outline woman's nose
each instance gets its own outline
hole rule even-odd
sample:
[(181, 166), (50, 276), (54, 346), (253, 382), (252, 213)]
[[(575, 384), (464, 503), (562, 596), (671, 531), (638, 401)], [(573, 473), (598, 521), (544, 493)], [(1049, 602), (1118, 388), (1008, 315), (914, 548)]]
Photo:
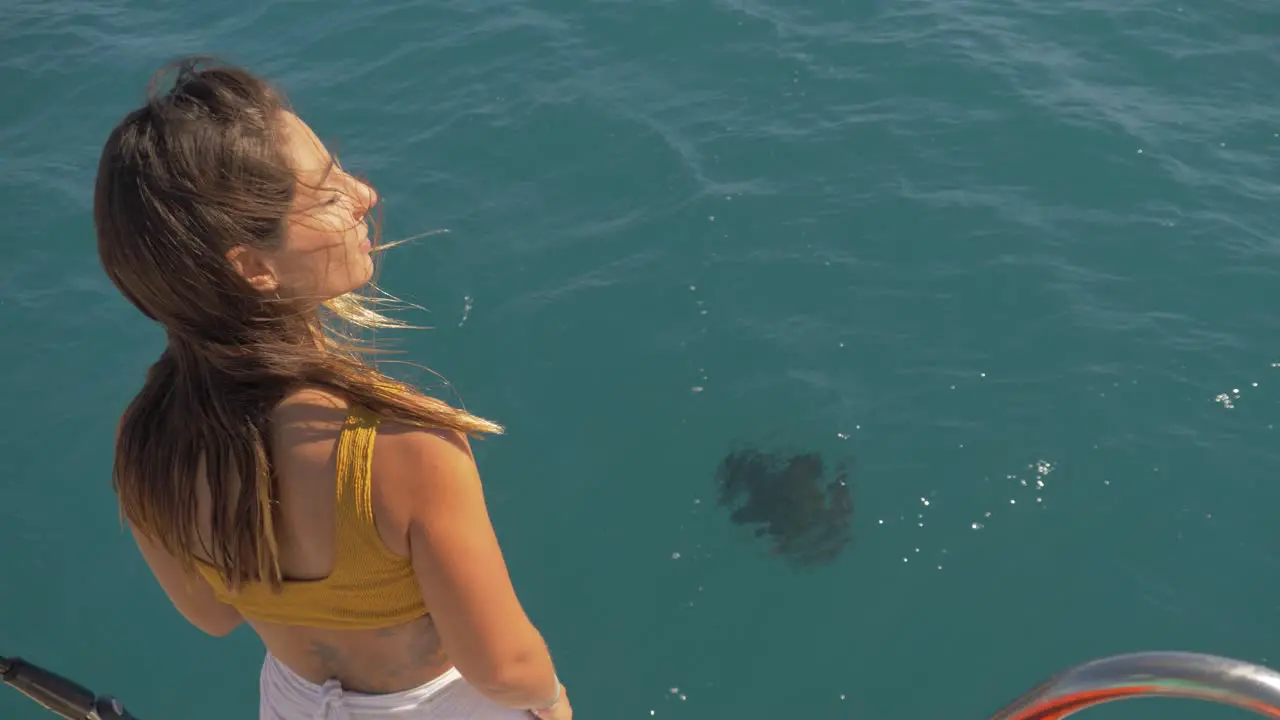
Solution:
[(356, 180), (356, 191), (355, 195), (356, 203), (356, 215), (361, 219), (377, 204), (379, 197), (375, 189), (370, 185), (360, 180)]

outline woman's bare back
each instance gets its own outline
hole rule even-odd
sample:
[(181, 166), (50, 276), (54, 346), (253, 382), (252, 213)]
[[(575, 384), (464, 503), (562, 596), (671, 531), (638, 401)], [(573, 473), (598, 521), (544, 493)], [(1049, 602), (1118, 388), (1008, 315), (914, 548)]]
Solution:
[(445, 657), (439, 635), (431, 618), (427, 615), (410, 623), (377, 630), (331, 630), (295, 627), (249, 620), (269, 651), (281, 662), (308, 681), (319, 684), (330, 678), (337, 678), (347, 691), (369, 693), (386, 693), (397, 692), (423, 685), (452, 667)]
[[(274, 414), (273, 460), (277, 471), (279, 506), (276, 529), (281, 568), (286, 581), (311, 581), (327, 578), (334, 569), (336, 525), (335, 508), (337, 474), (336, 459), (339, 436), (348, 416), (348, 404), (334, 395), (318, 390), (301, 390), (285, 399)], [(272, 655), (303, 678), (318, 685), (335, 678), (349, 691), (371, 693), (398, 692), (425, 684), (453, 667), (444, 654), (440, 636), (430, 614), (407, 623), (379, 629), (338, 630), (281, 624), (246, 618)], [(404, 529), (391, 519), (397, 514), (382, 507), (375, 477), (373, 484), (374, 517), (380, 539), (390, 552), (407, 558), (410, 554)], [(202, 477), (200, 534), (209, 538), (209, 493)]]

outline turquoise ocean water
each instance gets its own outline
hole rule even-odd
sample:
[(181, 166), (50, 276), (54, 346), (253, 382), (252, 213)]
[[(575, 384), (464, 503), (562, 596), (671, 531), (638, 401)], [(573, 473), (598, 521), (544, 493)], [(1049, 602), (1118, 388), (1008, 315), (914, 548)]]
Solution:
[[(507, 425), (509, 434), (477, 446), (496, 524), (520, 595), (548, 639), (581, 718), (983, 718), (1057, 669), (1101, 655), (1147, 649), (1198, 650), (1280, 665), (1280, 564), (1277, 560), (1280, 226), (1280, 7), (1270, 0), (686, 0), (682, 2), (189, 2), (9, 0), (0, 4), (0, 198), (6, 254), (0, 266), (0, 655), (24, 655), (119, 696), (143, 719), (253, 717), (261, 646), (247, 629), (223, 640), (204, 637), (173, 612), (120, 527), (109, 487), (110, 431), (163, 340), (111, 287), (96, 264), (90, 214), (93, 165), (109, 127), (139, 101), (151, 71), (179, 53), (214, 52), (279, 80), (302, 115), (383, 193), (387, 239), (446, 229), (386, 255), (380, 281), (391, 292), (428, 310), (402, 316), (435, 329), (378, 338), (452, 382), (448, 396)], [(854, 511), (850, 541), (832, 562), (800, 568), (717, 503), (716, 466), (737, 446), (820, 453), (829, 467), (846, 462)], [(1244, 715), (1197, 704), (1156, 701), (1087, 712), (1086, 717), (1212, 718)], [(17, 693), (3, 691), (0, 719), (46, 717)], [(393, 364), (390, 370), (430, 383), (427, 373)]]

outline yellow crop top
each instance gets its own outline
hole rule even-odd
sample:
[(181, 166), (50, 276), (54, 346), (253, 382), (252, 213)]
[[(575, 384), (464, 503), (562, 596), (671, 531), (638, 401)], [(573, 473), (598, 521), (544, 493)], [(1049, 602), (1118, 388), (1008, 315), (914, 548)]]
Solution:
[(371, 491), (371, 463), (378, 422), (377, 416), (365, 410), (353, 407), (341, 432), (337, 451), (335, 564), (331, 575), (321, 580), (285, 581), (277, 594), (267, 582), (247, 584), (235, 593), (230, 592), (213, 567), (197, 562), (197, 568), (212, 587), (218, 599), (236, 608), (244, 617), (276, 623), (335, 629), (372, 629), (400, 624), (428, 614), (409, 559), (393, 554), (380, 539), (374, 520)]

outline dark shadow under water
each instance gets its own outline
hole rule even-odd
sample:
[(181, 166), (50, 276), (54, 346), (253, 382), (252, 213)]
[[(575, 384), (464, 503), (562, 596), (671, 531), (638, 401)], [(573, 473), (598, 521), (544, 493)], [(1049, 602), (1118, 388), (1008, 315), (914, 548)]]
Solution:
[(721, 505), (731, 509), (730, 519), (736, 524), (755, 527), (754, 536), (770, 540), (772, 553), (783, 557), (795, 566), (809, 566), (833, 562), (850, 541), (853, 510), (847, 470), (843, 464), (837, 465), (831, 479), (826, 480), (823, 456), (813, 452), (796, 454), (764, 452), (753, 448), (733, 450), (721, 461), (716, 477)]

